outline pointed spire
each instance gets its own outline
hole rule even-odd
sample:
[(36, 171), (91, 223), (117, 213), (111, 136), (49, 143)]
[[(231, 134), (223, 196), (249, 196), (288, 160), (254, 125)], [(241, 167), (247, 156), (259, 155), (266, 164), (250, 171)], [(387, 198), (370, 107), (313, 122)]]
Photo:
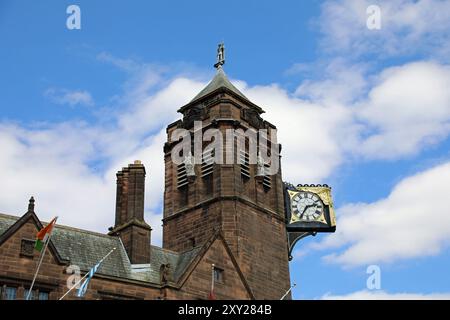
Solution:
[(192, 99), (191, 102), (201, 98), (202, 97), (218, 89), (223, 87), (228, 89), (231, 91), (247, 100), (248, 100), (246, 96), (237, 89), (229, 80), (224, 71), (222, 67), (219, 66), (217, 70), (216, 74), (209, 84)]
[(29, 201), (28, 208), (28, 212), (34, 212), (35, 205), (35, 201), (33, 196), (32, 196)]

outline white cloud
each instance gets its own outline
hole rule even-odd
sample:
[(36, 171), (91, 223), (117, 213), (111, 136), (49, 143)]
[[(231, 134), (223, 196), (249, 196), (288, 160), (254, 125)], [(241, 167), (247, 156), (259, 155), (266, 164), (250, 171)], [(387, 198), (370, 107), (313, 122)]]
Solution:
[(307, 79), (302, 83), (298, 87), (295, 92), (295, 96), (311, 101), (318, 101), (329, 104), (334, 104), (338, 102), (343, 104), (350, 105), (362, 97), (368, 85), (367, 74), (367, 67), (364, 63), (350, 64), (341, 58), (335, 58), (324, 65), (322, 64), (317, 66), (322, 71), (319, 80), (312, 81)]
[[(142, 138), (137, 144), (130, 136), (125, 135), (119, 130), (113, 131), (100, 127), (91, 127), (75, 123), (64, 123), (45, 128), (25, 129), (15, 125), (0, 124), (0, 165), (6, 169), (0, 181), (0, 189), (5, 191), (0, 194), (1, 212), (13, 214), (21, 214), (26, 211), (27, 201), (32, 194), (36, 200), (36, 211), (41, 219), (47, 220), (56, 215), (60, 216), (59, 223), (106, 233), (108, 227), (114, 223), (115, 200), (115, 173), (123, 167), (137, 159), (142, 160), (147, 170), (145, 207), (147, 221), (156, 222), (155, 217), (161, 218), (161, 202), (163, 190), (163, 163), (162, 148), (166, 133), (162, 131), (147, 139)], [(161, 242), (160, 222), (154, 229), (153, 238), (157, 244)], [(121, 154), (120, 147), (128, 141), (136, 147)], [(118, 141), (117, 145), (109, 145), (109, 140)], [(102, 160), (104, 154), (114, 155)], [(107, 168), (98, 167), (97, 162)], [(108, 149), (119, 148), (113, 151)]]
[(362, 102), (356, 112), (357, 117), (367, 125), (365, 130), (371, 132), (361, 143), (357, 151), (370, 158), (390, 159), (417, 153), (427, 145), (435, 143), (447, 137), (450, 132), (450, 93), (448, 89), (450, 85), (450, 67), (432, 62), (416, 62), (397, 67), (393, 67), (384, 71), (378, 76), (377, 83), (371, 90), (366, 101)]
[(382, 290), (362, 290), (355, 292), (351, 293), (342, 295), (334, 295), (328, 293), (321, 297), (321, 299), (326, 300), (450, 300), (450, 293), (432, 293), (428, 294), (416, 293), (389, 293)]
[(284, 175), (284, 179), (292, 182), (317, 183), (328, 177), (337, 166), (342, 163), (343, 154), (340, 148), (340, 139), (346, 136), (351, 136), (353, 129), (351, 122), (351, 113), (343, 106), (339, 104), (331, 105), (324, 105), (303, 100), (290, 96), (287, 92), (276, 85), (270, 86), (257, 86), (250, 88), (245, 88), (244, 93), (253, 101), (261, 106), (266, 112), (263, 117), (278, 127), (278, 140), (282, 145), (282, 168)]
[(95, 153), (92, 143), (97, 131), (76, 123), (64, 123), (51, 128), (41, 129), (26, 129), (13, 125), (0, 125), (0, 166), (7, 168), (0, 182), (0, 189), (5, 191), (0, 196), (1, 207), (2, 212), (19, 214), (26, 211), (27, 200), (33, 194), (37, 199), (37, 210), (42, 218), (47, 219), (56, 215), (60, 216), (60, 222), (80, 226), (97, 226), (108, 222), (102, 213), (111, 209), (113, 204), (105, 201), (114, 195), (114, 190), (110, 190), (107, 179), (101, 175), (96, 175), (87, 164), (90, 159), (94, 159)]
[[(306, 80), (296, 89), (294, 97), (289, 97), (284, 101), (266, 96), (259, 102), (269, 104), (267, 116), (275, 118), (278, 122), (283, 124), (294, 119), (300, 123), (305, 130), (300, 129), (304, 136), (313, 136), (327, 134), (326, 142), (336, 146), (332, 151), (338, 164), (351, 155), (369, 160), (376, 159), (398, 159), (417, 154), (424, 149), (440, 142), (450, 134), (450, 91), (450, 66), (430, 61), (420, 61), (387, 68), (375, 74), (369, 75), (366, 66), (359, 64), (349, 64), (339, 59), (331, 62), (325, 70), (323, 77), (316, 81)], [(319, 122), (305, 117), (308, 104), (315, 107), (315, 113), (323, 111)], [(264, 86), (260, 91), (273, 90)], [(314, 124), (321, 125), (321, 130), (317, 127), (313, 128)], [(340, 110), (337, 115), (330, 110)], [(283, 110), (279, 103), (286, 105)], [(270, 113), (272, 105), (275, 113)], [(285, 114), (277, 114), (282, 109)], [(290, 130), (291, 137), (296, 135)]]
[(50, 88), (45, 91), (44, 96), (48, 98), (53, 102), (57, 104), (73, 106), (79, 105), (92, 106), (94, 105), (94, 101), (91, 95), (88, 91), (82, 90), (72, 90), (62, 89)]
[(200, 91), (205, 84), (198, 82), (183, 78), (175, 78), (164, 87), (153, 94), (148, 94), (135, 102), (129, 113), (123, 114), (119, 120), (119, 126), (129, 133), (138, 133), (151, 132), (156, 129), (164, 127), (181, 116), (177, 112), (178, 108), (190, 101), (195, 93)]
[(125, 91), (118, 101), (122, 107), (111, 122), (91, 124), (72, 121), (56, 124), (42, 124), (38, 126), (26, 127), (7, 122), (0, 122), (0, 165), (7, 169), (0, 180), (0, 190), (6, 190), (0, 194), (1, 213), (22, 214), (26, 209), (28, 199), (32, 194), (36, 199), (36, 211), (41, 219), (48, 220), (58, 214), (59, 223), (95, 231), (104, 232), (114, 223), (115, 199), (115, 173), (123, 167), (137, 159), (141, 160), (146, 167), (145, 217), (152, 227), (152, 244), (160, 244), (162, 236), (161, 220), (162, 216), (162, 201), (164, 186), (163, 146), (166, 139), (165, 126), (180, 116), (175, 110), (190, 100), (205, 84), (177, 77), (166, 81), (158, 70), (150, 67), (132, 74), (124, 87)]
[[(41, 219), (48, 220), (58, 214), (59, 223), (95, 231), (104, 232), (114, 223), (115, 199), (115, 173), (123, 167), (137, 159), (141, 160), (146, 167), (145, 217), (152, 227), (152, 244), (161, 244), (162, 232), (162, 203), (164, 184), (163, 146), (166, 139), (165, 126), (180, 117), (176, 110), (191, 99), (206, 84), (176, 76), (168, 78), (165, 67), (138, 63), (131, 59), (120, 59), (104, 53), (96, 57), (101, 61), (110, 63), (128, 73), (128, 79), (123, 86), (124, 92), (114, 100), (116, 112), (112, 111), (112, 121), (101, 121), (93, 124), (71, 121), (65, 123), (32, 125), (27, 127), (4, 121), (0, 123), (0, 165), (7, 169), (0, 180), (0, 189), (5, 191), (0, 194), (1, 213), (22, 214), (26, 209), (28, 199), (32, 194), (36, 199), (36, 211)], [(78, 105), (93, 105), (93, 99), (87, 91), (71, 91), (64, 89), (49, 88), (45, 93), (46, 97), (59, 104)]]
[(375, 263), (390, 262), (405, 259), (436, 255), (450, 245), (450, 209), (442, 204), (442, 200), (447, 198), (450, 187), (450, 161), (407, 178), (398, 183), (393, 189), (389, 196), (373, 203), (361, 203), (349, 204), (338, 209), (337, 230), (335, 234), (327, 237), (320, 243), (311, 246), (322, 249), (334, 248), (336, 252), (325, 257), (326, 261), (350, 267)]
[[(327, 1), (322, 5), (321, 16), (318, 22), (323, 35), (322, 45), (328, 52), (349, 57), (359, 57), (364, 54), (377, 55), (383, 57), (411, 55), (422, 53), (448, 61), (448, 55), (450, 51), (449, 41), (450, 37), (450, 2), (437, 0), (380, 0), (375, 2), (370, 0), (342, 0), (340, 1)], [(381, 10), (381, 30), (369, 30), (366, 25), (368, 15), (366, 12), (367, 6), (377, 4)]]

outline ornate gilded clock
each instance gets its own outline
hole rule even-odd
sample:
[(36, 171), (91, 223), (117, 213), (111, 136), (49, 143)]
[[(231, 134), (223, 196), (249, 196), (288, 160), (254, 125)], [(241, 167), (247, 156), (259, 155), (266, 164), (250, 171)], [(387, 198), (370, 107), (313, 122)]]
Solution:
[(288, 231), (301, 232), (334, 232), (336, 227), (335, 217), (331, 195), (331, 188), (326, 185), (302, 185), (294, 186), (289, 184), (285, 184), (286, 215), (287, 221), (287, 227)]

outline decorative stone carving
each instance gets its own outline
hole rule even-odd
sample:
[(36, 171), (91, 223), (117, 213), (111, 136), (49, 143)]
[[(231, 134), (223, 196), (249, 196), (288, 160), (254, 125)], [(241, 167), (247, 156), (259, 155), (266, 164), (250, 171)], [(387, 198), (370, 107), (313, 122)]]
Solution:
[(261, 152), (258, 152), (257, 159), (257, 170), (256, 177), (260, 179), (262, 179), (265, 175), (265, 165), (264, 160), (261, 154)]
[(189, 181), (193, 181), (195, 179), (196, 175), (194, 167), (195, 163), (195, 160), (190, 151), (189, 154), (186, 156), (185, 157), (183, 162), (186, 170), (186, 175)]
[(183, 128), (188, 129), (193, 127), (194, 123), (194, 121), (201, 121), (203, 117), (203, 107), (199, 105), (190, 108), (185, 112), (183, 120)]
[(21, 256), (30, 257), (32, 258), (34, 255), (34, 247), (35, 241), (33, 240), (26, 239), (22, 239), (21, 244), (21, 249), (20, 254)]
[(262, 119), (257, 111), (253, 109), (243, 109), (243, 111), (242, 118), (246, 121), (253, 127), (257, 129), (261, 129), (264, 128), (264, 120)]
[(164, 284), (170, 281), (171, 281), (170, 270), (171, 267), (169, 263), (165, 264), (162, 264), (160, 268), (161, 285), (162, 284)]

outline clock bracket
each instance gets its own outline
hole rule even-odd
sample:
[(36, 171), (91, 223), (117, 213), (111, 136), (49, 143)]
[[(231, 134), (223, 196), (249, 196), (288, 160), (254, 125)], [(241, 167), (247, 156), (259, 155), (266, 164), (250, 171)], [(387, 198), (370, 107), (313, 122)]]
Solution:
[(297, 242), (304, 238), (308, 236), (316, 236), (317, 232), (312, 231), (310, 232), (294, 232), (296, 231), (289, 232), (288, 230), (288, 258), (290, 262), (293, 259), (292, 252)]

